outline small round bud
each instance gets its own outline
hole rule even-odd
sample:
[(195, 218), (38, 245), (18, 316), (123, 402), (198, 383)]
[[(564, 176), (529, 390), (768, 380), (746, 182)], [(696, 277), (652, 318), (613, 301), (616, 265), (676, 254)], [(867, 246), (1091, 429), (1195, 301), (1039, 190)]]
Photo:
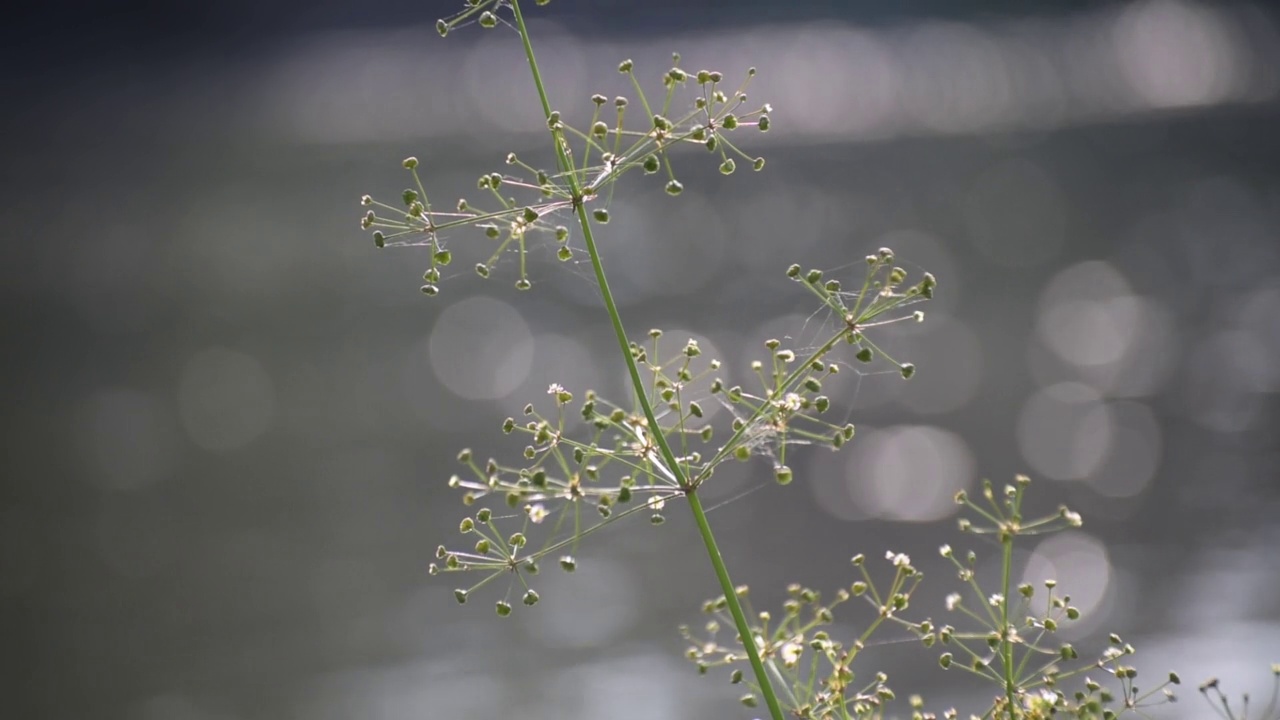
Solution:
[(910, 379), (914, 374), (916, 369), (914, 365), (910, 363), (903, 363), (899, 369), (901, 374), (904, 379)]
[(731, 158), (726, 158), (719, 168), (721, 173), (725, 175), (732, 174), (736, 168), (736, 162)]
[(384, 234), (380, 231), (375, 231), (373, 234), (373, 238), (376, 248), (385, 248), (385, 238)]
[(798, 279), (800, 276), (802, 268), (799, 264), (793, 264), (788, 267), (786, 272), (786, 276), (792, 279)]
[(665, 189), (666, 193), (673, 196), (679, 195), (683, 190), (683, 186), (679, 181), (672, 179), (666, 184)]
[(732, 114), (727, 114), (721, 121), (721, 126), (728, 130), (732, 130), (736, 128), (739, 122), (737, 117)]
[(642, 167), (645, 173), (648, 174), (656, 173), (660, 168), (660, 161), (656, 155), (648, 155), (642, 163)]
[(856, 359), (864, 363), (870, 362), (873, 358), (873, 351), (868, 347), (864, 347), (855, 355)]
[(576, 568), (576, 560), (574, 557), (566, 555), (561, 557), (559, 560), (560, 567), (567, 572), (573, 572)]
[(411, 156), (406, 158), (402, 161), (402, 166), (406, 169), (413, 170), (418, 166), (419, 162), (416, 157)]
[(596, 106), (601, 106), (607, 102), (607, 97), (601, 94), (594, 94), (591, 96), (591, 100)]
[(511, 604), (504, 600), (496, 602), (496, 612), (499, 617), (506, 617), (511, 614), (512, 610)]
[(793, 479), (793, 472), (788, 466), (780, 465), (775, 467), (774, 471), (775, 479), (780, 485), (787, 485), (791, 483)]
[(464, 589), (455, 589), (454, 594), (456, 601), (460, 604), (465, 604), (468, 596), (468, 591)]
[(540, 600), (538, 593), (531, 589), (527, 590), (522, 599), (523, 604), (530, 606), (534, 605)]
[(602, 121), (597, 121), (592, 125), (591, 132), (592, 135), (598, 138), (603, 138), (607, 135), (609, 128), (607, 124)]
[(753, 165), (753, 171), (759, 171), (763, 169), (765, 165), (765, 161), (763, 157), (759, 157), (754, 160)]
[(436, 23), (435, 28), (438, 34), (442, 37), (446, 37), (449, 31), (449, 26), (447, 22), (442, 19), (438, 19)]
[(605, 224), (609, 222), (610, 217), (607, 209), (599, 208), (593, 211), (593, 217), (598, 223)]
[(768, 114), (763, 114), (758, 118), (757, 125), (758, 129), (762, 132), (767, 132), (770, 127), (770, 118)]
[[(494, 28), (498, 23), (498, 18), (492, 11), (484, 11), (479, 18), (479, 23), (481, 27), (488, 29)], [(499, 614), (503, 614), (500, 610)]]
[(628, 73), (632, 71), (633, 67), (633, 61), (630, 59), (626, 59), (619, 64), (618, 69), (619, 73)]

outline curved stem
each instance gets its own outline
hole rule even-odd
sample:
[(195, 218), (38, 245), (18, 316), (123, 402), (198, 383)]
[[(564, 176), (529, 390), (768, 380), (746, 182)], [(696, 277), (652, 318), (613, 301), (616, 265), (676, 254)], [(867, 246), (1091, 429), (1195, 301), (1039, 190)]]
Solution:
[[(773, 720), (784, 720), (784, 715), (762, 661), (752, 633), (719, 550), (696, 489), (679, 464), (666, 438), (662, 433), (648, 397), (636, 362), (631, 353), (626, 333), (604, 271), (602, 260), (591, 229), (578, 179), (574, 173), (559, 130), (551, 129), (558, 164), (568, 183), (586, 248), (625, 363), (637, 398), (665, 464), (683, 491), (696, 521), (705, 546), (758, 683)], [(518, 0), (511, 0), (511, 6), (545, 116), (549, 121), (552, 110), (536, 60)]]

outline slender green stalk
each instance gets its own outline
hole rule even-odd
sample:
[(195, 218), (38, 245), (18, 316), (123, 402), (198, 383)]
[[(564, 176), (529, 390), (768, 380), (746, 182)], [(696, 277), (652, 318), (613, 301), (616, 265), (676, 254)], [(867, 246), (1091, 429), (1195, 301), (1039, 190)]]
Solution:
[(1002, 624), (1001, 633), (1001, 649), (1009, 720), (1015, 720), (1015, 708), (1016, 686), (1013, 661), (1013, 640), (1010, 636), (1010, 625), (1009, 616), (1011, 573), (1013, 546), (1013, 535), (1011, 530), (1001, 531), (1007, 534), (1002, 539), (1002, 588), (1001, 617)]
[[(773, 720), (784, 720), (784, 715), (762, 661), (752, 633), (717, 545), (696, 489), (683, 471), (660, 428), (629, 345), (626, 333), (605, 274), (600, 254), (593, 235), (577, 177), (572, 171), (572, 163), (566, 152), (559, 130), (551, 129), (560, 171), (565, 175), (594, 272), (636, 395), (663, 460), (683, 491), (698, 525), (700, 533), (757, 680)], [(537, 91), (546, 117), (550, 120), (552, 110), (536, 60), (518, 0), (511, 0), (511, 5)]]

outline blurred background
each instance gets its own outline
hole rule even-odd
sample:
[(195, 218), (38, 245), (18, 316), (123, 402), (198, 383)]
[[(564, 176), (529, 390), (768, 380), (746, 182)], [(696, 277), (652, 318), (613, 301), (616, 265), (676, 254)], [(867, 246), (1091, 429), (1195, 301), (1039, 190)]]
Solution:
[[(459, 270), (432, 300), (417, 292), (429, 258), (417, 249), (378, 250), (358, 226), (362, 193), (393, 199), (407, 183), (399, 160), (417, 154), (431, 196), (448, 205), (511, 151), (549, 167), (538, 109), (513, 31), (466, 28), (441, 41), (431, 25), (462, 2), (30, 4), (5, 25), (1, 54), (4, 243), (0, 247), (5, 389), (0, 534), (1, 715), (185, 720), (473, 718), (749, 718), (722, 672), (698, 678), (676, 631), (716, 590), (695, 531), (679, 510), (661, 530), (630, 522), (583, 543), (576, 574), (543, 573), (540, 604), (501, 622), (492, 615), (499, 584), (456, 606), (451, 589), (471, 577), (426, 575), (437, 543), (455, 543), (463, 507), (445, 485), (459, 447), (514, 460), (518, 450), (498, 424), (553, 383), (622, 395), (611, 336), (586, 266), (534, 253), (532, 293), (516, 293), (512, 261), (484, 282), (465, 269), (492, 250), (475, 232), (450, 238)], [(915, 378), (847, 373), (827, 389), (859, 429), (851, 448), (796, 454), (793, 486), (773, 486), (767, 461), (717, 474), (711, 517), (736, 582), (751, 584), (758, 608), (775, 607), (789, 581), (830, 591), (853, 580), (852, 553), (908, 552), (927, 576), (914, 610), (941, 620), (954, 580), (935, 553), (939, 543), (994, 552), (954, 533), (955, 491), (1030, 473), (1036, 508), (1068, 503), (1086, 517), (1082, 529), (1028, 543), (1018, 562), (1028, 579), (1054, 574), (1086, 616), (1066, 637), (1092, 651), (1114, 630), (1135, 644), (1148, 686), (1174, 667), (1191, 686), (1160, 717), (1204, 717), (1193, 684), (1217, 674), (1228, 692), (1266, 698), (1280, 645), (1280, 16), (1259, 4), (940, 2), (615, 2), (559, 2), (534, 12), (537, 48), (557, 107), (584, 109), (591, 93), (634, 95), (614, 70), (628, 56), (654, 84), (679, 49), (687, 69), (759, 70), (751, 98), (773, 103), (773, 132), (738, 136), (769, 167), (720, 178), (713, 158), (694, 152), (676, 159), (685, 194), (674, 200), (640, 177), (622, 182), (601, 245), (632, 333), (663, 326), (676, 344), (691, 336), (739, 382), (767, 336), (814, 337), (811, 298), (782, 274), (795, 261), (853, 282), (863, 255), (889, 245), (911, 271), (932, 270), (941, 284), (925, 323), (890, 331), (887, 345), (920, 368)], [(934, 670), (936, 651), (894, 642), (869, 651), (862, 672), (886, 669), (899, 696), (924, 691), (932, 709), (984, 707), (993, 690)], [(855, 605), (845, 630), (866, 622)]]

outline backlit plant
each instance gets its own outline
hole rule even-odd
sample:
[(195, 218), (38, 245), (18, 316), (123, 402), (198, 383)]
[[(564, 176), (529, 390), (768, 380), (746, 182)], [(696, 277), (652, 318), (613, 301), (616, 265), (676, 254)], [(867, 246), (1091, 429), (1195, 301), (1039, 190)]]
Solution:
[[(983, 718), (1106, 718), (1137, 711), (1166, 696), (1177, 675), (1140, 694), (1134, 669), (1123, 662), (1134, 650), (1116, 636), (1100, 658), (1084, 663), (1070, 644), (1053, 641), (1058, 628), (1079, 615), (1051, 581), (1042, 588), (1011, 584), (1013, 542), (1024, 535), (1080, 524), (1079, 516), (1065, 509), (1035, 521), (1023, 520), (1024, 477), (998, 494), (985, 484), (982, 504), (958, 497), (980, 520), (961, 522), (963, 532), (993, 537), (1001, 553), (1002, 583), (993, 591), (977, 585), (973, 552), (960, 557), (945, 545), (941, 554), (954, 564), (963, 590), (946, 599), (957, 625), (911, 619), (911, 601), (924, 577), (905, 554), (887, 553), (888, 568), (873, 572), (862, 554), (852, 558), (858, 577), (825, 601), (818, 591), (794, 584), (779, 613), (751, 609), (748, 589), (734, 585), (717, 545), (699, 492), (722, 464), (765, 458), (780, 485), (794, 480), (789, 458), (801, 444), (839, 449), (854, 439), (854, 426), (834, 414), (823, 383), (856, 364), (879, 363), (909, 380), (916, 367), (886, 352), (878, 338), (898, 322), (925, 320), (914, 306), (933, 297), (938, 281), (928, 272), (909, 273), (886, 247), (870, 254), (849, 288), (820, 270), (791, 265), (785, 274), (812, 295), (825, 322), (822, 336), (801, 347), (770, 338), (749, 366), (756, 379), (748, 388), (724, 380), (719, 359), (705, 358), (696, 340), (666, 337), (658, 328), (634, 338), (626, 330), (609, 284), (597, 231), (611, 220), (608, 206), (618, 180), (632, 171), (656, 177), (668, 195), (679, 196), (684, 188), (674, 169), (689, 153), (709, 155), (723, 175), (746, 165), (759, 172), (766, 162), (739, 147), (741, 133), (769, 131), (771, 106), (747, 100), (754, 67), (733, 79), (719, 70), (683, 68), (679, 54), (660, 76), (662, 97), (647, 97), (631, 59), (617, 64), (628, 95), (583, 97), (591, 118), (581, 127), (570, 124), (549, 100), (519, 0), (468, 0), (463, 10), (435, 26), (442, 37), (465, 25), (515, 28), (543, 111), (550, 166), (508, 152), (503, 168), (479, 175), (474, 197), (433, 203), (423, 181), (426, 168), (415, 156), (402, 161), (412, 183), (394, 203), (364, 196), (361, 223), (379, 247), (422, 247), (427, 257), (421, 292), (438, 295), (454, 242), (487, 242), (489, 256), (474, 268), (485, 279), (514, 257), (516, 289), (531, 289), (527, 263), (530, 247), (549, 243), (561, 262), (587, 255), (630, 385), (629, 398), (606, 398), (589, 389), (556, 384), (501, 429), (525, 443), (518, 460), (482, 459), (468, 448), (457, 454), (460, 470), (448, 480), (469, 510), (458, 526), (461, 542), (439, 546), (429, 572), (467, 578), (454, 592), (463, 603), (505, 577), (508, 589), (493, 601), (500, 617), (540, 600), (532, 578), (545, 562), (573, 572), (580, 541), (635, 513), (658, 525), (678, 504), (689, 508), (722, 593), (703, 607), (709, 618), (698, 632), (683, 627), (689, 657), (703, 673), (725, 667), (732, 683), (744, 685), (743, 705), (763, 708), (773, 720), (886, 717), (895, 695), (884, 673), (854, 669), (876, 631), (893, 625), (941, 652), (937, 662), (992, 682), (998, 689)], [(846, 603), (867, 603), (868, 619), (853, 637), (838, 638), (833, 618)], [(908, 711), (912, 718), (936, 717), (917, 694), (909, 696)], [(1091, 678), (1091, 671), (1112, 681), (1106, 687)]]

